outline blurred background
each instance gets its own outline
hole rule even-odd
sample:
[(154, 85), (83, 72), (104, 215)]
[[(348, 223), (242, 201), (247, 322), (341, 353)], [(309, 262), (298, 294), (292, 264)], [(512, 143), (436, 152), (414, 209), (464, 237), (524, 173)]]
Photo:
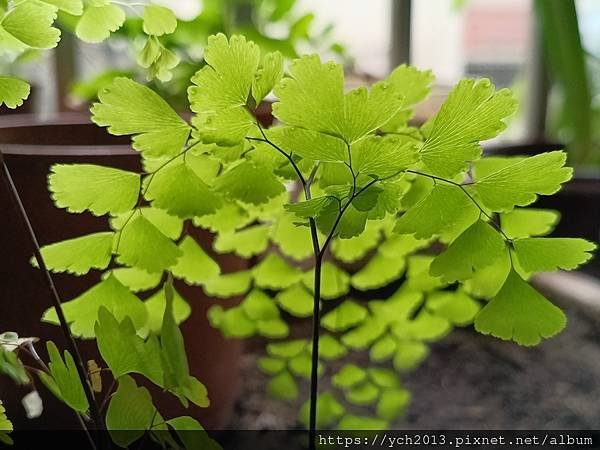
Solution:
[[(345, 63), (349, 73), (360, 79), (381, 79), (396, 65), (406, 62), (432, 70), (437, 75), (437, 86), (432, 102), (434, 109), (452, 85), (464, 76), (489, 76), (497, 86), (513, 88), (519, 95), (521, 102), (520, 112), (503, 138), (514, 140), (539, 140), (544, 136), (570, 141), (574, 139), (585, 147), (598, 140), (600, 65), (600, 1), (581, 0), (561, 2), (576, 5), (577, 23), (572, 23), (568, 9), (554, 1), (512, 0), (431, 0), (416, 3), (406, 0), (347, 1), (288, 0), (161, 0), (157, 2), (173, 8), (180, 20), (177, 32), (165, 43), (183, 59), (171, 81), (158, 87), (180, 97), (190, 76), (198, 67), (192, 62), (201, 60), (203, 43), (208, 35), (217, 32), (242, 32), (268, 49), (280, 49), (288, 58), (306, 52), (317, 52)], [(86, 44), (70, 35), (74, 27), (73, 19), (64, 14), (59, 18), (64, 37), (59, 48), (51, 52), (27, 52), (18, 56), (6, 54), (0, 56), (0, 72), (21, 76), (34, 84), (34, 93), (26, 106), (29, 111), (49, 115), (57, 111), (82, 109), (100, 87), (116, 75), (136, 75), (136, 55), (144, 44), (140, 20), (131, 15), (125, 26), (102, 44)], [(589, 109), (589, 114), (579, 114), (579, 127), (570, 125), (564, 109), (570, 95), (589, 103), (579, 107)], [(558, 10), (562, 28), (544, 37), (543, 27), (552, 27)], [(567, 66), (566, 70), (552, 69), (552, 65)], [(587, 68), (587, 77), (581, 74), (584, 64)], [(173, 103), (183, 103), (182, 99), (174, 98)], [(581, 117), (590, 124), (581, 124)]]

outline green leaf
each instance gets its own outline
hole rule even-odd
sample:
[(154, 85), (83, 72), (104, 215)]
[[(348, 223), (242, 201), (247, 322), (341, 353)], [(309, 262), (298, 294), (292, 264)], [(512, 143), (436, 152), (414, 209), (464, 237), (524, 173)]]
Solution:
[(522, 345), (529, 346), (538, 344), (542, 338), (550, 338), (562, 330), (566, 324), (566, 318), (563, 312), (546, 299), (519, 276), (515, 271), (511, 270), (505, 282), (500, 291), (480, 312), (475, 319), (475, 328), (479, 333), (488, 334), (506, 340), (512, 340)]
[(270, 139), (289, 154), (297, 155), (309, 160), (327, 162), (348, 162), (348, 154), (346, 145), (341, 139), (314, 131), (296, 127), (280, 126), (275, 128), (269, 129), (268, 134)]
[(95, 6), (91, 5), (86, 7), (75, 29), (76, 34), (82, 41), (90, 43), (98, 43), (103, 41), (109, 37), (111, 32), (117, 31), (124, 23), (126, 19), (125, 13), (119, 6), (112, 4), (108, 4), (100, 6)]
[(262, 291), (257, 289), (254, 289), (249, 293), (241, 304), (241, 307), (249, 318), (254, 321), (274, 319), (279, 318), (279, 311), (274, 301)]
[(508, 248), (507, 247), (502, 256), (498, 258), (490, 265), (474, 273), (473, 278), (466, 281), (464, 286), (468, 292), (476, 297), (491, 298), (497, 294), (507, 277), (512, 266)]
[(342, 343), (349, 348), (356, 350), (362, 350), (368, 347), (386, 331), (386, 323), (378, 318), (368, 317), (357, 327), (348, 332), (342, 336)]
[(3, 103), (9, 108), (14, 109), (22, 105), (25, 100), (29, 97), (30, 91), (30, 85), (26, 82), (18, 78), (12, 77), (0, 76), (0, 107)]
[(270, 235), (272, 242), (276, 244), (284, 255), (298, 261), (304, 260), (313, 254), (310, 231), (307, 227), (294, 225), (297, 219), (291, 213), (282, 213), (272, 226)]
[(247, 270), (232, 273), (222, 274), (218, 277), (205, 281), (203, 286), (204, 290), (207, 295), (222, 298), (227, 298), (242, 294), (249, 290), (252, 280), (252, 275), (251, 271)]
[(321, 323), (323, 327), (332, 332), (344, 331), (362, 322), (367, 316), (367, 312), (366, 308), (355, 302), (350, 300), (346, 300), (334, 309), (323, 316)]
[(476, 80), (466, 79), (459, 82), (451, 92), (435, 117), (430, 134), (421, 150), (421, 158), (432, 174), (445, 177), (451, 177), (465, 170), (469, 161), (479, 158), (481, 151), (479, 142), (495, 137), (503, 131), (506, 127), (505, 119), (513, 114), (517, 108), (517, 102), (509, 89), (502, 89), (496, 92), (493, 84), (487, 79)]
[(232, 252), (244, 258), (248, 258), (262, 253), (266, 250), (269, 240), (268, 236), (270, 231), (269, 227), (264, 225), (255, 225), (236, 232), (224, 233), (218, 234), (214, 242), (213, 246), (216, 251), (220, 253), (228, 253)]
[(0, 374), (4, 374), (10, 378), (16, 383), (20, 385), (26, 385), (30, 383), (30, 379), (26, 370), (22, 363), (14, 351), (8, 351), (4, 349), (0, 349)]
[[(147, 321), (147, 312), (143, 302), (118, 281), (114, 275), (110, 275), (105, 279), (74, 299), (63, 304), (63, 310), (67, 321), (70, 325), (71, 331), (75, 336), (86, 338), (94, 338), (94, 324), (98, 318), (99, 310), (103, 307), (107, 308), (119, 321), (130, 316), (137, 330), (142, 328)], [(44, 314), (41, 320), (55, 325), (59, 325), (58, 317), (54, 308), (49, 308)]]
[(423, 342), (406, 340), (398, 341), (396, 351), (393, 360), (393, 364), (395, 369), (401, 372), (409, 371), (414, 369), (429, 355), (429, 348)]
[(523, 238), (514, 241), (514, 249), (521, 267), (528, 272), (550, 272), (558, 269), (573, 270), (590, 259), (597, 246), (593, 243), (583, 239), (569, 238)]
[(259, 358), (257, 363), (260, 370), (267, 374), (275, 375), (283, 371), (286, 367), (286, 363), (283, 359), (276, 358), (262, 357), (264, 358)]
[(336, 428), (339, 430), (384, 430), (388, 428), (388, 422), (385, 420), (377, 418), (360, 416), (352, 415), (349, 414), (342, 417)]
[(333, 231), (337, 232), (337, 236), (341, 239), (347, 239), (360, 235), (365, 229), (368, 217), (368, 213), (357, 209), (352, 203), (345, 211), (335, 230), (333, 230), (339, 211), (338, 206), (332, 203), (322, 214), (318, 216), (316, 221), (318, 229), (324, 234), (327, 235)]
[(156, 78), (165, 82), (170, 81), (173, 77), (172, 70), (179, 64), (180, 60), (178, 56), (172, 51), (162, 45), (156, 36), (149, 36), (144, 47), (138, 56), (137, 61), (140, 66), (148, 69), (146, 79), (150, 81)]
[(285, 77), (275, 89), (275, 95), (281, 100), (273, 105), (273, 113), (278, 119), (286, 124), (329, 134), (340, 126), (340, 116), (343, 111), (344, 102), (343, 89), (344, 84), (342, 66), (330, 62), (323, 64), (317, 55), (313, 55), (294, 60), (288, 70), (290, 78)]
[(369, 355), (371, 360), (377, 362), (386, 360), (392, 357), (396, 350), (396, 340), (389, 335), (385, 335), (375, 343), (371, 347)]
[(221, 450), (221, 446), (218, 443), (208, 436), (204, 429), (196, 419), (188, 416), (180, 416), (166, 421), (167, 425), (175, 430), (179, 438), (184, 445), (186, 450), (192, 450), (201, 448), (207, 450)]
[(288, 359), (292, 358), (298, 355), (302, 352), (307, 348), (308, 342), (304, 340), (292, 340), (292, 341), (273, 343), (268, 344), (266, 348), (268, 354), (272, 356), (277, 357)]
[(471, 173), (473, 181), (478, 181), (496, 172), (526, 159), (528, 157), (516, 155), (518, 156), (487, 156), (481, 159), (471, 162)]
[(173, 306), (174, 300), (174, 291), (171, 279), (164, 285), (165, 301), (166, 299), (161, 331), (161, 345), (165, 351), (163, 353), (163, 365), (165, 369), (165, 376), (166, 384), (171, 385), (177, 385), (189, 377), (189, 367), (185, 350), (183, 337), (175, 319)]
[(341, 358), (347, 354), (346, 348), (334, 337), (331, 335), (327, 334), (322, 336), (319, 341), (319, 357), (326, 360), (333, 360)]
[(451, 282), (458, 280), (463, 281), (472, 277), (474, 272), (491, 264), (502, 255), (505, 248), (505, 243), (501, 235), (490, 225), (479, 219), (464, 232), (441, 254), (434, 259), (430, 267), (431, 275), (440, 277), (446, 281)]
[(431, 85), (434, 80), (434, 76), (431, 71), (419, 71), (415, 67), (402, 64), (392, 71), (386, 80), (392, 89), (401, 94), (404, 98), (404, 102), (401, 109), (383, 128), (384, 131), (397, 131), (400, 127), (405, 126), (409, 119), (412, 118), (414, 105), (423, 100), (429, 95), (431, 89)]
[(392, 328), (393, 334), (399, 339), (410, 339), (426, 341), (437, 341), (446, 336), (451, 331), (452, 327), (448, 320), (443, 317), (433, 314), (426, 310), (422, 310), (415, 318), (409, 321), (398, 321)]
[(365, 174), (377, 179), (386, 178), (394, 175), (407, 168), (418, 160), (417, 147), (413, 140), (404, 137), (389, 135), (391, 136), (369, 136), (354, 144), (351, 149), (352, 155), (352, 165), (356, 174)]
[[(220, 306), (216, 305), (209, 310), (209, 318), (213, 318), (210, 320), (219, 328), (225, 337), (230, 338), (245, 338), (256, 334), (257, 324), (248, 317), (243, 308), (239, 307), (229, 308), (231, 309), (223, 310)], [(219, 317), (216, 316), (216, 311), (219, 311)]]
[(261, 63), (261, 67), (256, 72), (252, 84), (252, 95), (257, 105), (261, 103), (266, 96), (270, 93), (275, 85), (279, 82), (283, 75), (283, 56), (279, 51), (264, 54)]
[(171, 278), (165, 285), (165, 293), (166, 305), (163, 318), (161, 333), (162, 360), (165, 379), (165, 387), (177, 395), (184, 406), (188, 406), (187, 400), (191, 401), (196, 405), (202, 407), (206, 407), (210, 405), (205, 386), (189, 374), (189, 368), (183, 336), (178, 326), (174, 313), (174, 291)]
[[(293, 374), (297, 376), (302, 377), (308, 380), (311, 378), (312, 366), (312, 360), (311, 356), (309, 352), (304, 352), (291, 358), (288, 363), (290, 369)], [(322, 374), (323, 368), (321, 364), (319, 363), (317, 371), (319, 376)]]
[(287, 288), (297, 283), (302, 277), (302, 272), (297, 268), (290, 265), (281, 257), (274, 253), (270, 253), (257, 265), (252, 270), (254, 280), (256, 285), (261, 288), (277, 290)]
[(337, 260), (348, 263), (354, 262), (361, 259), (372, 249), (376, 246), (380, 239), (381, 233), (381, 229), (380, 224), (374, 221), (368, 221), (363, 233), (356, 237), (348, 239), (335, 239), (332, 243), (331, 250)]
[(106, 426), (110, 433), (112, 440), (121, 447), (126, 448), (143, 436), (146, 430), (150, 429), (153, 425), (153, 420), (158, 419), (158, 424), (163, 420), (155, 413), (156, 409), (153, 404), (151, 395), (147, 389), (143, 387), (138, 387), (133, 379), (128, 376), (124, 376), (118, 379), (118, 388), (111, 398), (106, 414)]
[[(322, 266), (321, 279), (321, 299), (332, 299), (337, 298), (345, 294), (349, 291), (350, 283), (350, 276), (331, 262), (325, 261)], [(313, 293), (314, 269), (305, 273), (302, 280), (306, 287)]]
[(276, 399), (290, 401), (296, 399), (298, 395), (298, 386), (292, 375), (287, 371), (283, 371), (270, 380), (267, 386), (267, 391), (269, 396)]
[(147, 207), (141, 207), (132, 212), (130, 211), (110, 219), (111, 228), (117, 231), (122, 230), (126, 224), (130, 222), (134, 217), (136, 215), (141, 215), (145, 218), (161, 232), (170, 239), (176, 240), (180, 237), (183, 230), (183, 221), (179, 218), (170, 215), (163, 210)]
[(219, 265), (213, 260), (191, 236), (186, 236), (179, 245), (182, 254), (175, 265), (170, 269), (176, 278), (184, 279), (188, 284), (195, 285), (200, 285), (207, 281), (215, 278), (219, 276), (221, 272)]
[(529, 208), (516, 208), (511, 211), (500, 215), (502, 229), (506, 235), (513, 239), (535, 236), (545, 235), (551, 232), (560, 219), (560, 215), (559, 211)]
[(427, 300), (427, 308), (437, 316), (445, 318), (455, 325), (464, 326), (472, 323), (480, 308), (479, 303), (463, 292), (458, 291), (456, 292), (437, 292), (430, 294)]
[(287, 312), (296, 317), (304, 318), (312, 315), (314, 303), (312, 295), (304, 288), (303, 289), (302, 284), (296, 283), (277, 294), (276, 300), (280, 307)]
[[(100, 232), (79, 237), (48, 245), (41, 248), (41, 252), (44, 262), (48, 268), (54, 272), (68, 272), (77, 275), (82, 275), (87, 273), (92, 269), (105, 269), (111, 260), (114, 232)], [(38, 264), (33, 259), (35, 267)]]
[(398, 279), (404, 271), (406, 265), (404, 257), (400, 256), (389, 257), (378, 253), (371, 259), (370, 259), (366, 266), (352, 276), (352, 285), (357, 289), (362, 290), (366, 290), (378, 288), (384, 286), (394, 280)]
[(415, 235), (400, 235), (392, 234), (385, 239), (378, 247), (378, 252), (386, 257), (400, 257), (408, 255), (421, 249), (426, 248), (430, 245), (431, 241), (430, 239), (418, 239), (413, 236)]
[(345, 393), (346, 398), (350, 403), (363, 406), (372, 404), (376, 401), (380, 391), (378, 387), (368, 381), (352, 388)]
[(427, 292), (440, 288), (447, 284), (439, 277), (435, 277), (430, 274), (430, 267), (434, 258), (427, 255), (414, 255), (408, 258), (408, 265), (407, 276), (408, 280), (404, 287), (408, 290)]
[(466, 216), (472, 224), (479, 217), (479, 211), (469, 198), (457, 187), (438, 183), (429, 194), (399, 218), (394, 229), (395, 233), (406, 234), (413, 234), (417, 238), (429, 238), (446, 230), (454, 223)]
[(337, 387), (344, 389), (347, 389), (355, 386), (361, 383), (366, 380), (367, 374), (365, 370), (361, 368), (354, 364), (345, 364), (332, 378), (332, 384)]
[(146, 186), (145, 197), (150, 200), (155, 208), (163, 209), (171, 214), (184, 219), (215, 213), (221, 204), (221, 200), (214, 194), (210, 190), (206, 183), (196, 175), (192, 169), (183, 162), (166, 166), (146, 179)]
[(398, 374), (394, 370), (378, 367), (372, 367), (367, 369), (367, 373), (370, 380), (371, 380), (378, 386), (382, 388), (396, 388), (400, 386), (399, 378)]
[(177, 20), (175, 14), (168, 8), (151, 4), (149, 4), (144, 7), (143, 18), (143, 29), (145, 33), (149, 35), (160, 36), (173, 33), (177, 26)]
[[(328, 392), (317, 395), (317, 411), (316, 424), (318, 428), (323, 429), (333, 425), (345, 412), (344, 408), (335, 398), (331, 393)], [(305, 427), (308, 426), (309, 420), (310, 403), (305, 401), (300, 410), (298, 419)]]
[(390, 421), (397, 419), (402, 416), (403, 416), (410, 402), (411, 398), (410, 392), (404, 389), (387, 389), (382, 391), (381, 395), (377, 404), (376, 411), (377, 416), (385, 420)]
[(288, 324), (283, 320), (279, 318), (275, 318), (277, 319), (261, 320), (256, 323), (257, 333), (267, 338), (274, 339), (284, 338), (288, 336), (290, 331)]
[(309, 55), (293, 61), (289, 68), (290, 77), (284, 78), (274, 91), (280, 101), (273, 105), (273, 114), (285, 124), (323, 133), (338, 137), (350, 144), (357, 141), (364, 136), (378, 129), (400, 110), (403, 100), (400, 95), (390, 90), (388, 84), (384, 82), (375, 83), (369, 91), (362, 87), (344, 94), (344, 80), (342, 67), (332, 62), (322, 63), (317, 55)]
[(264, 203), (285, 191), (285, 187), (267, 167), (256, 165), (249, 161), (243, 161), (230, 169), (220, 176), (215, 183), (215, 187), (217, 191), (221, 192), (232, 199), (256, 205)]
[(260, 60), (260, 49), (253, 42), (249, 42), (242, 36), (232, 36), (229, 41), (224, 34), (220, 33), (209, 37), (207, 45), (205, 49), (204, 58), (207, 64), (195, 74), (191, 80), (193, 84), (188, 90), (188, 95), (192, 111), (198, 114), (195, 123), (200, 131), (202, 139), (206, 141), (227, 144), (235, 144), (242, 141), (255, 122), (245, 108), (246, 103), (251, 91)]
[(140, 176), (134, 173), (109, 167), (87, 164), (56, 164), (51, 167), (51, 173), (49, 177), (49, 186), (54, 202), (58, 207), (65, 208), (70, 212), (79, 213), (88, 210), (98, 216), (108, 213), (116, 214), (131, 210), (137, 202), (140, 188)]
[(91, 108), (92, 120), (100, 126), (106, 126), (111, 134), (118, 135), (133, 135), (133, 148), (149, 157), (174, 156), (182, 152), (188, 139), (191, 129), (189, 125), (156, 93), (147, 87), (126, 78), (118, 77), (109, 85), (105, 87), (98, 93), (99, 103), (95, 103)]
[[(138, 330), (139, 336), (147, 336), (149, 333), (160, 334), (164, 313), (166, 306), (166, 298), (165, 287), (164, 287), (144, 302), (148, 314), (148, 318), (146, 323), (142, 329)], [(173, 296), (173, 315), (177, 324), (180, 324), (189, 318), (191, 312), (191, 308), (188, 302), (174, 289)]]
[(161, 348), (157, 338), (154, 334), (146, 340), (142, 339), (137, 333), (134, 325), (130, 317), (126, 317), (119, 322), (106, 308), (102, 307), (99, 311), (95, 327), (98, 349), (103, 359), (110, 369), (115, 380), (130, 373), (141, 374), (160, 387), (164, 387), (164, 377), (161, 356)]
[(387, 300), (383, 301), (373, 300), (369, 302), (369, 307), (372, 313), (376, 318), (389, 324), (398, 320), (407, 319), (412, 316), (415, 311), (420, 308), (423, 303), (424, 299), (423, 293), (408, 288), (405, 284)]
[(572, 169), (564, 166), (566, 159), (566, 154), (561, 151), (554, 151), (533, 156), (520, 161), (497, 171), (469, 186), (478, 196), (486, 207), (493, 211), (504, 212), (512, 210), (514, 206), (525, 206), (535, 201), (538, 195), (548, 195), (553, 194), (561, 188), (561, 184), (571, 179)]
[(72, 15), (78, 16), (82, 14), (83, 10), (83, 4), (82, 0), (39, 0), (45, 3), (54, 6), (60, 10)]
[(174, 265), (183, 252), (166, 236), (157, 229), (150, 221), (140, 214), (129, 222), (121, 231), (119, 240), (118, 251), (118, 261), (123, 264), (142, 268), (151, 273), (158, 272)]
[(13, 424), (8, 418), (6, 414), (6, 410), (3, 405), (1, 400), (0, 402), (0, 442), (1, 442), (7, 445), (13, 445), (13, 440), (7, 434), (13, 431)]
[(307, 219), (305, 218), (316, 217), (325, 209), (334, 202), (337, 204), (334, 198), (327, 196), (322, 196), (299, 202), (292, 204), (287, 204), (284, 206), (286, 210), (296, 215), (297, 217)]
[(214, 233), (218, 234), (225, 233), (225, 234), (230, 233), (247, 225), (252, 220), (249, 216), (247, 212), (235, 203), (223, 203), (223, 205), (215, 214), (194, 218), (194, 225), (207, 229)]
[(64, 361), (56, 346), (53, 342), (47, 341), (47, 348), (49, 360), (48, 366), (49, 372), (38, 372), (39, 377), (54, 395), (74, 410), (81, 413), (85, 413), (89, 405), (72, 356), (68, 351), (64, 350)]
[(25, 1), (21, 1), (12, 8), (9, 13), (5, 14), (0, 23), (0, 28), (8, 33), (22, 43), (30, 47), (40, 49), (49, 49), (57, 46), (61, 34), (59, 29), (52, 26), (57, 16), (57, 9), (41, 2)]

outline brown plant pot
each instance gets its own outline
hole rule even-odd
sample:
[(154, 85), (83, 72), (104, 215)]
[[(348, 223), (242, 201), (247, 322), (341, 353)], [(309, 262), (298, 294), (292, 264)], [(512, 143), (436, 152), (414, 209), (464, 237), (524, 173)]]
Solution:
[[(74, 215), (54, 206), (47, 188), (47, 178), (50, 166), (57, 163), (90, 163), (140, 171), (140, 156), (129, 147), (129, 138), (111, 136), (104, 129), (92, 124), (86, 116), (63, 115), (50, 122), (39, 122), (33, 117), (13, 117), (0, 120), (0, 147), (5, 155), (8, 166), (41, 245), (47, 244), (93, 232), (108, 230), (107, 217), (95, 217), (87, 213)], [(201, 289), (179, 284), (175, 287), (192, 305), (191, 317), (182, 324), (191, 372), (207, 386), (211, 403), (208, 409), (192, 408), (185, 410), (171, 394), (162, 394), (155, 388), (157, 404), (163, 416), (168, 417), (185, 414), (195, 416), (208, 430), (226, 427), (235, 403), (239, 385), (239, 360), (242, 350), (242, 341), (224, 339), (219, 331), (211, 327), (206, 318), (206, 312), (212, 304), (236, 305), (234, 300), (223, 301), (207, 297)], [(4, 186), (0, 185), (0, 209), (2, 215), (0, 239), (0, 247), (3, 252), (0, 262), (0, 331), (16, 331), (22, 336), (38, 336), (42, 341), (53, 340), (61, 349), (66, 346), (59, 327), (39, 322), (41, 315), (52, 303), (41, 272), (30, 265), (31, 245), (24, 227), (14, 210)], [(61, 429), (78, 427), (76, 417), (37, 382), (37, 386), (44, 400), (44, 413), (39, 419), (27, 420), (20, 402), (29, 389), (15, 389), (13, 383), (3, 379), (0, 385), (0, 395), (17, 429)], [(66, 274), (58, 274), (53, 276), (63, 301), (74, 298), (99, 281), (101, 272), (93, 271), (81, 278)], [(218, 261), (224, 272), (238, 271), (248, 267), (246, 262), (232, 255), (216, 255), (211, 253), (212, 234), (194, 229), (193, 235), (200, 245)], [(93, 359), (101, 363), (94, 341), (79, 342), (84, 359)], [(45, 347), (40, 345), (40, 351), (45, 357)], [(110, 382), (106, 376), (105, 386)]]

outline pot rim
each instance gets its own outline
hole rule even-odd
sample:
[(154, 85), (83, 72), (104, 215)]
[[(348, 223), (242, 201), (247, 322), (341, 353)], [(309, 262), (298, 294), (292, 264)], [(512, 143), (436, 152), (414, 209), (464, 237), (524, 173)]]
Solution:
[[(128, 144), (124, 143), (124, 137), (117, 137), (109, 134), (104, 127), (100, 127), (91, 121), (89, 114), (77, 113), (60, 113), (47, 118), (42, 117), (36, 114), (19, 114), (0, 119), (0, 148), (5, 155), (40, 156), (89, 156), (112, 155), (134, 155), (139, 154)], [(44, 143), (44, 131), (50, 128), (64, 128), (66, 132), (53, 135), (54, 140), (59, 142)], [(68, 130), (79, 129), (78, 138), (79, 142), (73, 144), (71, 135)], [(27, 135), (26, 143), (18, 143), (19, 137)], [(38, 137), (42, 142), (31, 142), (31, 136)], [(87, 136), (86, 129), (93, 130), (93, 134)]]

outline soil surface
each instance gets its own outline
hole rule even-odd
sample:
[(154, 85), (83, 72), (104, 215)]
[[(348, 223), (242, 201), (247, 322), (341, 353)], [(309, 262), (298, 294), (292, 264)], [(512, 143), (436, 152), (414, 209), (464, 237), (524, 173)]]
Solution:
[[(403, 377), (404, 386), (411, 391), (413, 398), (405, 416), (392, 425), (395, 429), (600, 429), (600, 323), (575, 308), (567, 308), (568, 323), (566, 331), (534, 348), (526, 348), (478, 334), (473, 329), (458, 329), (440, 342), (433, 345), (431, 355), (419, 368)], [(255, 340), (248, 343), (242, 362), (243, 385), (230, 429), (293, 429), (297, 427), (296, 417), (301, 403), (308, 398), (308, 387), (305, 382), (299, 400), (291, 404), (267, 398), (266, 393), (267, 377), (256, 368), (256, 360), (264, 354), (264, 340)], [(366, 363), (366, 355), (355, 354), (341, 362)], [(304, 323), (295, 325), (295, 334), (308, 335), (308, 329)], [(325, 389), (329, 381), (323, 376), (322, 385)]]

